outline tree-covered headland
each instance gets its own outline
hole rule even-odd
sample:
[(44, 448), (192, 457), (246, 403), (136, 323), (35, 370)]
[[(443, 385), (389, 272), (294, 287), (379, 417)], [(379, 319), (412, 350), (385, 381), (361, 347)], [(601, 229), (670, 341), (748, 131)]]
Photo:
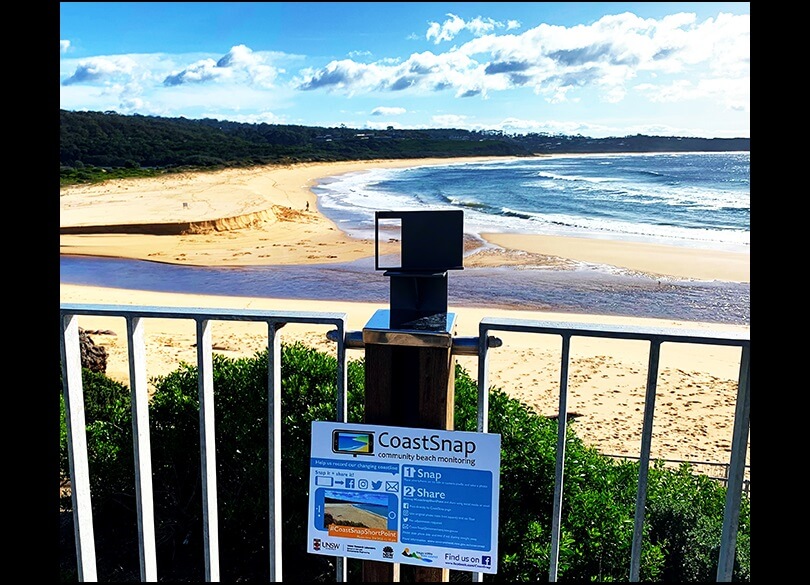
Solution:
[(750, 138), (713, 139), (690, 137), (634, 136), (599, 138), (541, 133), (510, 134), (500, 131), (451, 129), (398, 130), (391, 127), (381, 130), (272, 124), (249, 124), (210, 119), (168, 118), (114, 113), (60, 110), (60, 183), (64, 185), (191, 170), (214, 170), (231, 167), (248, 167), (260, 165), (380, 159), (443, 158), (477, 156), (526, 156), (567, 153), (654, 152), (713, 152), (750, 150)]

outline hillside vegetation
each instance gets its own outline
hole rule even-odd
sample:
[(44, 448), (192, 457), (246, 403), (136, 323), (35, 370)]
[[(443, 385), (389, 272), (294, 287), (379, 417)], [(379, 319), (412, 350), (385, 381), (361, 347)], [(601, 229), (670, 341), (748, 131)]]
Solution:
[(274, 164), (355, 160), (482, 156), (527, 156), (558, 153), (659, 152), (713, 152), (750, 150), (750, 138), (714, 139), (687, 137), (635, 136), (596, 138), (539, 133), (507, 134), (500, 131), (471, 131), (459, 129), (387, 130), (354, 129), (343, 126), (334, 128), (271, 124), (249, 124), (210, 119), (197, 120), (135, 115), (123, 115), (113, 112), (79, 112), (60, 110), (60, 182), (65, 185), (136, 176), (149, 176), (169, 172)]

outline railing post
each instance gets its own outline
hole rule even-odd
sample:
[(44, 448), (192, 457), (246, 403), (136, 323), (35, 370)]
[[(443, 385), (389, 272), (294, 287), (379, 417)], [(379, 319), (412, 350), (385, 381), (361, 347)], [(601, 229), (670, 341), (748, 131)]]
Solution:
[(142, 580), (146, 582), (157, 582), (157, 577), (153, 490), (152, 483), (151, 447), (149, 421), (148, 389), (146, 371), (146, 360), (143, 319), (136, 317), (127, 319), (127, 337), (132, 417), (133, 444), (136, 484), (136, 502), (138, 513), (138, 525), (140, 549), (140, 572)]
[(60, 344), (62, 365), (63, 389), (68, 446), (71, 497), (74, 517), (74, 532), (77, 557), (77, 566), (78, 578), (80, 582), (97, 580), (97, 575), (90, 484), (81, 365), (81, 354), (79, 336), (78, 319), (76, 315), (62, 316)]
[(736, 544), (744, 477), (745, 461), (748, 442), (750, 419), (750, 346), (744, 346), (741, 351), (741, 359), (732, 443), (731, 457), (728, 469), (728, 476), (721, 545), (718, 563), (717, 582), (731, 582), (736, 554)]
[(636, 505), (634, 517), (634, 528), (631, 551), (631, 559), (629, 573), (629, 582), (638, 582), (640, 578), (643, 527), (646, 509), (646, 501), (648, 486), (649, 466), (652, 436), (658, 373), (660, 360), (660, 340), (651, 340), (649, 353), (641, 445), (641, 450), (639, 460), (639, 474)]
[(220, 581), (219, 564), (219, 540), (217, 496), (214, 397), (211, 320), (199, 318), (196, 324), (198, 381), (200, 433), (201, 486), (202, 490), (204, 551), (205, 565), (205, 581), (210, 582)]
[(270, 552), (269, 581), (274, 582), (282, 582), (282, 509), (281, 454), (281, 349), (280, 337), (277, 332), (284, 324), (270, 322), (268, 326), (268, 451), (269, 459), (268, 463), (269, 505), (268, 515), (269, 529), (269, 548)]
[(562, 522), (563, 492), (567, 431), (569, 374), (571, 343), (571, 336), (565, 333), (562, 337), (560, 379), (560, 390), (558, 402), (558, 428), (556, 448), (554, 493), (553, 498), (552, 513), (551, 544), (549, 570), (549, 582), (557, 582), (560, 546), (560, 537)]

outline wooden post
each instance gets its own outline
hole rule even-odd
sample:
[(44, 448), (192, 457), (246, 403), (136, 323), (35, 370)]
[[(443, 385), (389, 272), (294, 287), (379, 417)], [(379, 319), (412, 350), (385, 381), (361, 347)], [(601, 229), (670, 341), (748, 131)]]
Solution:
[[(452, 430), (454, 417), (454, 387), (455, 359), (451, 354), (451, 347), (417, 347), (367, 343), (365, 349), (365, 423), (445, 430)], [(387, 563), (379, 561), (362, 561), (362, 581), (367, 582), (400, 582), (400, 563)], [(416, 582), (449, 582), (449, 570), (445, 568), (432, 568), (407, 565), (402, 570)]]
[[(391, 280), (389, 311), (377, 311), (364, 329), (363, 336), (365, 351), (365, 423), (372, 424), (453, 431), (455, 362), (452, 356), (452, 335), (455, 316), (447, 312), (447, 270), (463, 269), (463, 210), (418, 211), (375, 212), (375, 269), (382, 269)], [(401, 237), (398, 266), (385, 266), (380, 261), (379, 250), (380, 220), (399, 222)], [(363, 561), (363, 582), (399, 582), (401, 573), (401, 563), (385, 563), (377, 561)], [(434, 582), (449, 581), (449, 569), (405, 565), (406, 581)]]

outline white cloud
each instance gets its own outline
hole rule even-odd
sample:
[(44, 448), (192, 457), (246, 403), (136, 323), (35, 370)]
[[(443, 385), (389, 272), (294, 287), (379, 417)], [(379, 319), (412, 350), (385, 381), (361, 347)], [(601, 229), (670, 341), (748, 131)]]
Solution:
[(453, 91), (459, 97), (485, 94), (489, 88), (503, 89), (506, 83), (502, 78), (487, 77), (484, 66), (460, 52), (450, 52), (437, 55), (428, 51), (413, 54), (404, 62), (392, 65), (379, 63), (363, 64), (349, 60), (333, 61), (320, 70), (305, 70), (297, 82), (297, 89), (337, 91), (350, 95), (373, 92), (387, 92), (428, 93), (446, 90)]
[(440, 128), (465, 128), (467, 117), (462, 115), (445, 114), (447, 115), (437, 115), (431, 117), (431, 122)]
[(435, 22), (431, 22), (425, 36), (428, 41), (433, 38), (435, 43), (437, 44), (443, 41), (447, 41), (451, 40), (461, 31), (465, 28), (465, 23), (463, 19), (453, 14), (446, 14), (450, 18), (442, 24)]
[(374, 108), (371, 112), (371, 115), (401, 115), (406, 113), (406, 109), (401, 107), (388, 107), (383, 106)]
[(189, 83), (198, 83), (231, 81), (255, 84), (260, 86), (271, 87), (280, 71), (266, 63), (267, 58), (264, 54), (256, 53), (244, 45), (236, 45), (226, 54), (216, 61), (210, 58), (201, 60), (167, 76), (163, 81), (164, 85), (171, 86)]
[(516, 133), (520, 134), (531, 133), (542, 133), (556, 135), (575, 135), (580, 134), (589, 136), (600, 135), (609, 135), (609, 129), (604, 126), (577, 122), (573, 122), (550, 120), (543, 120), (543, 121), (512, 118), (507, 118), (495, 125), (495, 128), (502, 130), (507, 133)]
[(80, 61), (73, 74), (62, 82), (65, 85), (70, 85), (76, 83), (91, 83), (101, 81), (111, 80), (115, 78), (122, 78), (131, 77), (139, 68), (138, 62), (134, 59), (127, 56), (116, 56), (114, 57), (101, 57), (91, 58)]
[(750, 77), (736, 79), (728, 78), (703, 79), (696, 82), (680, 79), (668, 85), (640, 84), (634, 88), (646, 96), (652, 103), (671, 103), (691, 101), (708, 98), (717, 103), (723, 104), (730, 109), (746, 111), (750, 111)]
[(494, 19), (488, 18), (477, 17), (469, 21), (468, 21), (465, 28), (471, 31), (476, 36), (478, 36), (490, 33), (498, 26), (503, 27), (504, 25), (493, 20)]
[(167, 86), (183, 85), (190, 83), (202, 83), (219, 80), (232, 77), (232, 71), (226, 67), (220, 67), (217, 62), (210, 58), (193, 63), (179, 71), (171, 74), (164, 79), (163, 84)]
[[(605, 16), (592, 24), (567, 27), (542, 24), (521, 34), (490, 34), (497, 28), (507, 26), (481, 17), (466, 21), (451, 13), (443, 24), (431, 23), (426, 37), (436, 41), (451, 40), (464, 29), (480, 36), (452, 49), (438, 54), (430, 52), (415, 53), (401, 63), (358, 63), (351, 60), (333, 61), (323, 68), (307, 70), (298, 81), (299, 89), (338, 91), (351, 95), (367, 92), (401, 91), (422, 92), (452, 91), (456, 97), (488, 96), (489, 92), (528, 87), (551, 103), (575, 102), (586, 87), (596, 91), (605, 103), (618, 103), (624, 100), (632, 82), (653, 99), (693, 99), (697, 96), (726, 101), (721, 94), (710, 90), (710, 80), (746, 78), (749, 70), (749, 17), (724, 14), (699, 24), (694, 14), (684, 13), (670, 15), (659, 20), (642, 18), (630, 13)], [(689, 92), (672, 91), (685, 83), (699, 84), (703, 89)], [(732, 102), (738, 104), (748, 98), (738, 93)]]
[(300, 76), (292, 81), (297, 89), (304, 91), (315, 90), (324, 88), (330, 91), (344, 91), (349, 96), (359, 91), (363, 92), (373, 90), (379, 86), (380, 78), (377, 72), (385, 68), (378, 65), (369, 65), (357, 63), (349, 59), (338, 61), (332, 61), (319, 70), (307, 68), (300, 72)]
[(465, 30), (470, 32), (475, 36), (481, 36), (492, 32), (497, 28), (506, 28), (509, 30), (520, 27), (519, 21), (511, 20), (504, 24), (487, 17), (478, 16), (466, 22), (458, 16), (451, 13), (446, 14), (448, 18), (444, 23), (430, 22), (425, 37), (428, 40), (434, 39), (434, 43), (438, 44), (444, 41), (451, 41), (461, 32)]
[(60, 53), (63, 54), (67, 53), (70, 48), (71, 44), (72, 43), (68, 40), (60, 40)]

